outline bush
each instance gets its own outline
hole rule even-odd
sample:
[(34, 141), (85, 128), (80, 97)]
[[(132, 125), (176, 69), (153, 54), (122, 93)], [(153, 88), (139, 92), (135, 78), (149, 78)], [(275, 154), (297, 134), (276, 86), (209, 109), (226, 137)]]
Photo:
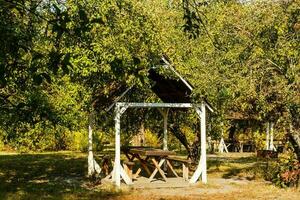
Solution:
[(87, 130), (69, 131), (68, 129), (65, 134), (67, 135), (66, 144), (66, 149), (68, 150), (79, 151), (83, 151), (81, 152), (87, 151), (88, 145)]
[(148, 146), (155, 147), (159, 147), (161, 144), (159, 139), (157, 135), (156, 134), (151, 132), (151, 130), (147, 129), (145, 131), (145, 145)]
[(0, 151), (4, 150), (4, 134), (2, 130), (0, 128)]
[(9, 142), (11, 146), (16, 148), (16, 150), (22, 153), (28, 152), (31, 151), (42, 151), (55, 148), (55, 136), (54, 131), (53, 131), (51, 126), (48, 121), (43, 121), (45, 122), (41, 122), (34, 124), (36, 125), (31, 125), (27, 123), (22, 123), (16, 130), (16, 138), (15, 138)]
[(4, 149), (4, 145), (3, 138), (0, 138), (0, 151), (2, 151)]
[(293, 151), (290, 150), (285, 153), (280, 155), (279, 158), (276, 168), (274, 176), (273, 181), (277, 186), (284, 187), (289, 187), (298, 186), (300, 178), (300, 162), (297, 160), (295, 155)]
[(258, 131), (254, 132), (253, 138), (256, 148), (256, 149), (260, 150), (265, 148), (266, 145), (265, 140), (265, 134), (262, 133)]

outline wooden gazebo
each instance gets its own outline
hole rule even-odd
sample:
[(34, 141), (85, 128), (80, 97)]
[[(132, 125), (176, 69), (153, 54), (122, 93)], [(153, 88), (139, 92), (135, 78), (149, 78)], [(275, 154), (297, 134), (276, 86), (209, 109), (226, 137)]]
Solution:
[(155, 83), (151, 89), (163, 102), (161, 103), (148, 103), (126, 102), (115, 102), (115, 154), (114, 165), (112, 173), (112, 180), (118, 188), (121, 183), (121, 177), (126, 184), (133, 184), (130, 178), (123, 168), (120, 161), (121, 147), (121, 143), (120, 139), (121, 129), (120, 124), (121, 118), (125, 111), (130, 108), (158, 108), (163, 116), (164, 122), (163, 149), (168, 150), (167, 137), (167, 130), (168, 110), (171, 108), (187, 108), (194, 109), (200, 120), (201, 126), (201, 151), (200, 160), (196, 169), (193, 175), (189, 181), (189, 183), (196, 183), (200, 176), (203, 183), (207, 183), (206, 149), (206, 108), (213, 112), (212, 108), (207, 101), (202, 99), (200, 104), (193, 104), (190, 96), (194, 87), (180, 76), (165, 58), (162, 58), (163, 63), (162, 67), (169, 70), (176, 75), (176, 79), (163, 77), (165, 76), (158, 74), (153, 68), (149, 72), (149, 78), (153, 80)]

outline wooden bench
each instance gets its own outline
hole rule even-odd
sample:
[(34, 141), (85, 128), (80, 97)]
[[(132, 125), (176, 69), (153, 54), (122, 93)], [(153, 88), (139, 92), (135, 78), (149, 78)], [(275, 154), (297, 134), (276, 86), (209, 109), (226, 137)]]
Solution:
[(182, 169), (183, 179), (187, 181), (188, 181), (189, 177), (189, 168), (192, 163), (192, 161), (187, 159), (184, 159), (176, 157), (168, 157), (167, 159), (168, 161), (182, 163)]

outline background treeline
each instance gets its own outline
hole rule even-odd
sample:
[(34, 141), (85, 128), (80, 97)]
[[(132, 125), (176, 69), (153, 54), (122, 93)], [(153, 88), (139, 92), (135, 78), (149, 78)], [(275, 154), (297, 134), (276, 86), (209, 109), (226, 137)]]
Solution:
[[(167, 55), (176, 70), (195, 86), (194, 97), (195, 101), (201, 97), (207, 98), (218, 111), (210, 117), (211, 123), (209, 128), (211, 136), (217, 139), (222, 131), (226, 133), (233, 123), (227, 117), (237, 115), (254, 120), (256, 124), (252, 130), (255, 134), (248, 138), (260, 138), (257, 143), (262, 143), (265, 122), (272, 121), (282, 136), (287, 137), (299, 134), (300, 92), (300, 0), (280, 1), (232, 1), (213, 0), (207, 1), (177, 0), (170, 1), (164, 0), (143, 1), (133, 0), (65, 0), (0, 0), (0, 148), (6, 146), (20, 151), (53, 150), (86, 150), (87, 142), (87, 129), (91, 113), (96, 113), (95, 122), (95, 143), (100, 150), (103, 140), (113, 141), (113, 110), (106, 110), (116, 97), (128, 88), (134, 86), (125, 98), (131, 101), (157, 101), (156, 97), (148, 90), (152, 84), (147, 77), (148, 70), (159, 62), (162, 55)], [(156, 110), (132, 110), (124, 120), (124, 139), (128, 141), (140, 130), (141, 126), (146, 126), (148, 138), (156, 144), (161, 132), (162, 119)], [(191, 148), (197, 141), (197, 119), (193, 113), (173, 113), (170, 122), (178, 126), (171, 126), (170, 131), (179, 137), (185, 136)]]

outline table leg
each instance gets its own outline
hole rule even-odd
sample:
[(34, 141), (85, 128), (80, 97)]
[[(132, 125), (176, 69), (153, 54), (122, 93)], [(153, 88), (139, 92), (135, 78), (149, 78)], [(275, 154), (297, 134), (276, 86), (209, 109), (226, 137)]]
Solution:
[(151, 172), (148, 167), (146, 161), (144, 161), (138, 154), (136, 157), (140, 162), (142, 166), (150, 177), (151, 173)]
[(157, 161), (153, 158), (151, 159), (153, 163), (156, 168), (153, 172), (149, 178), (149, 182), (151, 182), (158, 171), (160, 174), (167, 183), (167, 179), (165, 175), (163, 170), (160, 168), (165, 161), (165, 159), (161, 159), (159, 163), (157, 163)]
[(141, 171), (140, 167), (134, 175), (133, 174), (133, 179), (137, 179), (137, 178), (139, 175)]
[(172, 172), (176, 177), (179, 177), (173, 168), (169, 160), (166, 160), (166, 162), (168, 166)]

